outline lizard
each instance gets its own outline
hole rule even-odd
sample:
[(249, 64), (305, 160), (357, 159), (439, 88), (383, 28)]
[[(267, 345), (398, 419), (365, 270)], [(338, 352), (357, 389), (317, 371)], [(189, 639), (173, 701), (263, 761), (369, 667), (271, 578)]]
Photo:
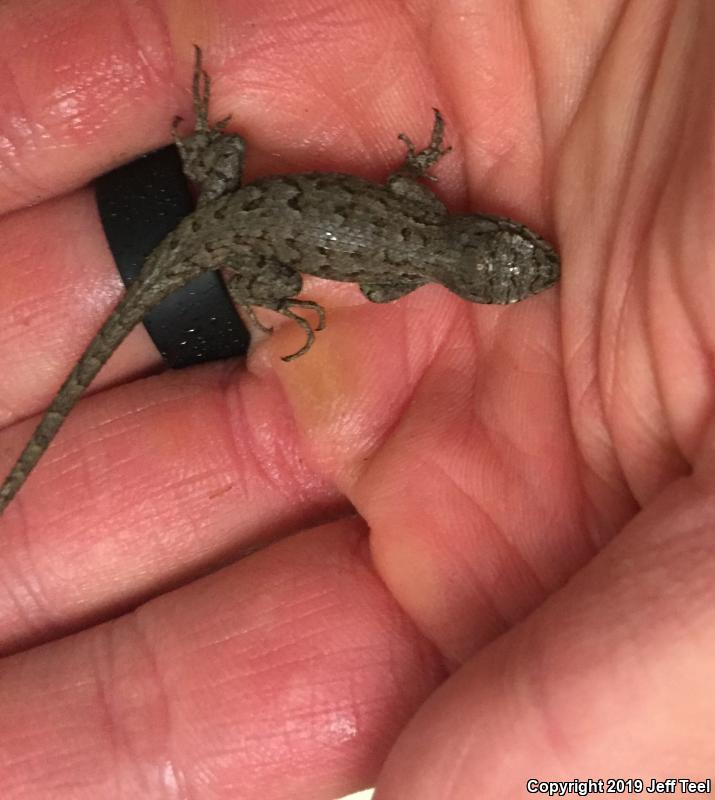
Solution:
[[(314, 172), (266, 177), (243, 185), (246, 143), (240, 135), (226, 132), (231, 116), (209, 124), (210, 76), (202, 66), (202, 48), (195, 46), (192, 93), (195, 122), (191, 135), (179, 137), (180, 117), (174, 117), (171, 132), (181, 157), (183, 172), (199, 191), (196, 207), (148, 256), (139, 274), (115, 306), (58, 391), (0, 489), (0, 515), (15, 496), (85, 390), (120, 343), (155, 304), (205, 271), (223, 269), (231, 298), (263, 331), (272, 332), (257, 320), (253, 307), (267, 307), (301, 326), (307, 338), (301, 349), (282, 358), (290, 362), (306, 354), (325, 325), (325, 311), (318, 303), (297, 297), (302, 287), (302, 273), (339, 281), (357, 283), (363, 295), (374, 304), (395, 301), (427, 283), (439, 283), (468, 302), (508, 304), (520, 301), (555, 285), (560, 275), (560, 260), (552, 246), (524, 225), (504, 217), (474, 213), (453, 215), (421, 180), (435, 178), (427, 173), (452, 148), (444, 147), (444, 119), (436, 108), (429, 145), (418, 151), (405, 133), (397, 135), (407, 149), (403, 164), (381, 184), (347, 174)], [(318, 317), (315, 326), (295, 310), (313, 311)]]

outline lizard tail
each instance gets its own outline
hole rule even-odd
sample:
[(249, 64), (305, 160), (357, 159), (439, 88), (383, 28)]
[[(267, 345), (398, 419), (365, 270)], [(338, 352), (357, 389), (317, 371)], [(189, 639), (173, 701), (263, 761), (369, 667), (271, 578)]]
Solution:
[(115, 349), (142, 318), (148, 309), (180, 286), (173, 283), (152, 280), (152, 275), (140, 276), (132, 283), (91, 342), (45, 412), (38, 426), (7, 477), (0, 487), (0, 515), (22, 486), (77, 401)]

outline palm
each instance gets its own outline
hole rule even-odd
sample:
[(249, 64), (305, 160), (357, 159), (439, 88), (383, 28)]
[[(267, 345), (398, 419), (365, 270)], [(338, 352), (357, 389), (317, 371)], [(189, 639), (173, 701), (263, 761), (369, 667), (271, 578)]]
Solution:
[[(519, 675), (531, 658), (550, 664), (553, 631), (569, 630), (560, 613), (609, 588), (614, 565), (596, 557), (570, 594), (557, 591), (642, 505), (662, 503), (661, 491), (693, 461), (705, 427), (709, 397), (696, 379), (707, 360), (708, 224), (714, 210), (698, 160), (712, 138), (709, 116), (698, 117), (687, 98), (709, 87), (706, 68), (686, 72), (679, 48), (697, 53), (687, 21), (644, 12), (662, 49), (632, 39), (646, 22), (614, 0), (571, 20), (550, 3), (510, 20), (502, 4), (474, 2), (465, 17), (440, 4), (414, 18), (392, 18), (392, 6), (374, 27), (347, 3), (340, 6), (354, 27), (338, 25), (320, 51), (330, 68), (296, 69), (295, 21), (252, 19), (253, 4), (243, 3), (216, 84), (216, 118), (230, 111), (249, 141), (249, 176), (288, 169), (279, 152), (297, 169), (333, 169), (379, 177), (400, 158), (399, 130), (423, 142), (434, 103), (444, 111), (455, 152), (438, 168), (440, 195), (455, 206), (515, 216), (558, 242), (565, 266), (561, 288), (510, 308), (474, 307), (431, 285), (390, 306), (363, 305), (351, 287), (307, 281), (306, 294), (329, 308), (328, 326), (312, 352), (294, 364), (278, 364), (292, 330), (283, 328), (242, 367), (229, 363), (129, 382), (158, 363), (141, 329), (125, 343), (99, 381), (116, 387), (84, 402), (2, 523), (6, 590), (0, 627), (7, 652), (86, 627), (80, 635), (8, 662), (0, 698), (19, 733), (32, 727), (32, 712), (14, 698), (33, 696), (44, 709), (58, 686), (68, 686), (69, 703), (89, 708), (76, 746), (103, 754), (105, 718), (81, 687), (106, 682), (97, 652), (133, 684), (109, 681), (116, 715), (109, 724), (122, 730), (131, 722), (129, 694), (142, 686), (148, 749), (165, 747), (162, 716), (169, 707), (174, 764), (189, 784), (207, 779), (229, 787), (241, 776), (241, 796), (282, 797), (291, 771), (290, 797), (327, 796), (373, 777), (387, 749), (413, 709), (444, 677), (444, 662), (455, 668), (488, 642), (470, 668), (480, 679), (467, 695), (483, 731), (474, 765), (485, 764), (507, 738), (520, 736), (525, 772), (531, 764), (529, 720), (502, 733), (496, 720), (509, 717), (487, 677), (489, 660)], [(120, 289), (99, 232), (94, 216), (91, 194), (79, 192), (3, 218), (0, 240), (7, 243), (2, 292), (7, 345), (0, 352), (8, 384), (2, 451), (8, 464), (30, 429), (13, 422), (43, 407)], [(44, 158), (42, 167), (61, 192), (101, 171), (110, 148), (137, 153), (165, 138), (177, 103), (143, 74), (145, 105), (96, 94), (114, 113), (110, 138), (75, 143), (84, 160)], [(411, 774), (425, 730), (462, 731), (454, 705), (466, 702), (451, 683), (431, 701), (393, 760), (385, 785)], [(337, 522), (272, 545), (234, 564), (236, 554), (328, 518)], [(179, 585), (108, 630), (91, 625)], [(0, 199), (7, 211), (34, 196), (8, 184)], [(369, 527), (372, 564), (363, 556), (364, 523), (351, 515), (351, 503)], [(553, 593), (548, 609), (501, 637)], [(594, 642), (609, 625), (608, 614), (591, 619)], [(55, 360), (40, 372), (33, 366), (51, 343)], [(598, 603), (591, 598), (576, 616), (581, 626)], [(345, 48), (353, 52), (355, 69), (342, 73)], [(273, 31), (269, 54), (259, 33)], [(300, 33), (315, 36), (309, 14)], [(25, 175), (37, 173), (30, 149)], [(268, 741), (274, 761), (258, 758)], [(41, 676), (49, 671), (56, 682), (47, 690)], [(395, 95), (395, 70), (406, 77)], [(354, 24), (365, 26), (356, 48)], [(28, 262), (38, 279), (25, 281)], [(28, 357), (17, 359), (18, 337)], [(432, 744), (453, 742), (444, 732)]]

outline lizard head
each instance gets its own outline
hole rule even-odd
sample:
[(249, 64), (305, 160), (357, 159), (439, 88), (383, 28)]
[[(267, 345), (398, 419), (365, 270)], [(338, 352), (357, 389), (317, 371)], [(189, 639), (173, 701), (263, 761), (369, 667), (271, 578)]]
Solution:
[(558, 255), (548, 243), (526, 227), (509, 219), (482, 215), (466, 215), (453, 217), (448, 228), (449, 256), (441, 261), (436, 279), (446, 287), (463, 298), (472, 302), (505, 304), (519, 301), (553, 286), (560, 276), (560, 263)]

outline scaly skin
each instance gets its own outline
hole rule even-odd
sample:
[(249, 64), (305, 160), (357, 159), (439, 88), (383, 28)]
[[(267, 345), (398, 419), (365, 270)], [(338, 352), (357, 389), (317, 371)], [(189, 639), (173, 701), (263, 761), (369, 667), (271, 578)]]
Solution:
[(238, 135), (224, 133), (228, 118), (210, 127), (208, 120), (210, 80), (201, 65), (201, 51), (197, 46), (193, 83), (193, 96), (196, 121), (194, 132), (184, 140), (177, 136), (178, 117), (174, 122), (174, 135), (187, 177), (201, 189), (197, 207), (149, 256), (137, 280), (132, 284), (68, 376), (0, 489), (0, 515), (21, 487), (84, 391), (120, 343), (155, 304), (206, 270), (228, 269), (227, 286), (235, 302), (252, 314), (253, 305), (273, 309), (297, 323), (306, 333), (305, 345), (282, 360), (291, 361), (305, 354), (315, 341), (314, 328), (292, 309), (308, 308), (318, 312), (317, 330), (324, 328), (325, 310), (314, 301), (296, 299), (302, 288), (301, 272), (338, 281), (356, 282), (369, 301), (380, 303), (398, 299), (426, 283), (438, 282), (468, 301), (483, 303), (513, 303), (551, 287), (559, 278), (559, 260), (553, 248), (526, 227), (509, 219), (479, 214), (451, 216), (436, 196), (417, 181), (449, 150), (442, 148), (444, 123), (437, 109), (430, 144), (418, 153), (405, 134), (398, 136), (407, 144), (407, 160), (383, 185), (343, 174), (323, 173), (269, 177), (241, 187), (246, 142)]

